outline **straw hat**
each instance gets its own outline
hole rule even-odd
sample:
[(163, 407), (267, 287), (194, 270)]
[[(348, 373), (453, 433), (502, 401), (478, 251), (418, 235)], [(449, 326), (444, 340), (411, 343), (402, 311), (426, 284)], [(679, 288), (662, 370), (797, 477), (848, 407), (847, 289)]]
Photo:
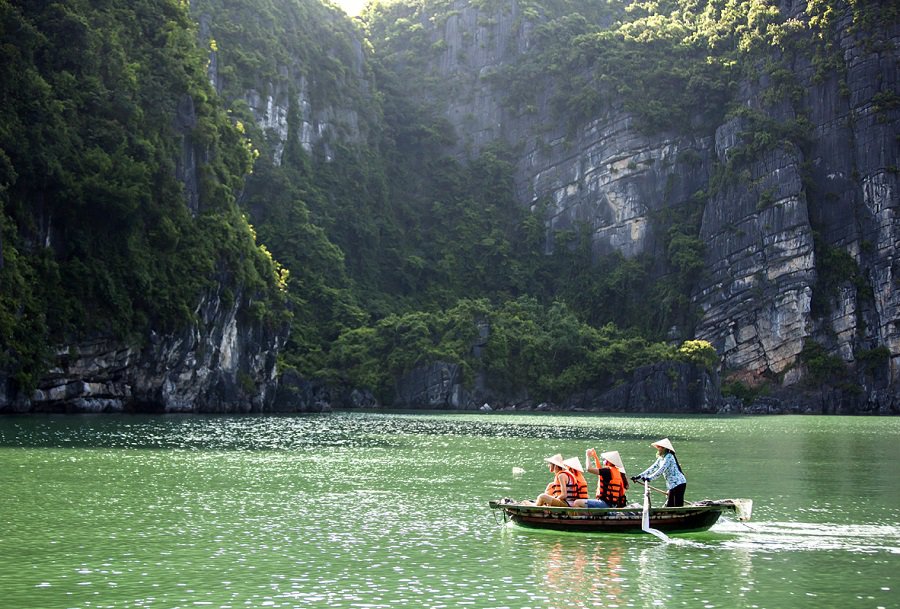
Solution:
[(568, 468), (568, 466), (564, 460), (561, 454), (558, 453), (548, 458), (545, 458), (544, 461), (558, 466), (562, 468)]
[(618, 451), (608, 451), (610, 452), (605, 452), (600, 455), (601, 459), (602, 459), (611, 463), (623, 473), (621, 474), (625, 474), (625, 468), (620, 455)]
[(667, 437), (661, 440), (650, 445), (655, 448), (659, 448), (661, 447), (666, 449), (674, 453), (676, 453), (671, 443)]
[(578, 457), (576, 456), (565, 460), (564, 463), (566, 467), (576, 470), (580, 472), (584, 472), (582, 465)]

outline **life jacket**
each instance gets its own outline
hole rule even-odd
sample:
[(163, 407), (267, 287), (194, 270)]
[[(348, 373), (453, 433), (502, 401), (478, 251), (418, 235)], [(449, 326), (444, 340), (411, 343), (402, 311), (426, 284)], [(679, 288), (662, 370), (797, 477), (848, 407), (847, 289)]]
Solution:
[(596, 494), (596, 498), (604, 501), (608, 504), (614, 507), (623, 507), (626, 505), (625, 488), (623, 478), (619, 469), (614, 466), (608, 466), (599, 469), (598, 484)]
[(588, 499), (588, 486), (586, 480), (581, 472), (573, 469), (562, 473), (566, 474), (566, 491), (569, 502), (579, 499)]
[(574, 492), (569, 495), (570, 499), (588, 499), (588, 484), (582, 472), (573, 469), (570, 473), (575, 477), (576, 488)]
[(545, 493), (552, 496), (557, 497), (561, 496), (561, 487), (558, 480), (558, 473), (551, 482), (546, 486)]
[(575, 470), (558, 472), (555, 478), (547, 486), (545, 492), (550, 495), (561, 499), (562, 495), (562, 490), (559, 476), (563, 476), (564, 483), (566, 488), (566, 495), (569, 502), (579, 499), (588, 499), (588, 485), (582, 473)]

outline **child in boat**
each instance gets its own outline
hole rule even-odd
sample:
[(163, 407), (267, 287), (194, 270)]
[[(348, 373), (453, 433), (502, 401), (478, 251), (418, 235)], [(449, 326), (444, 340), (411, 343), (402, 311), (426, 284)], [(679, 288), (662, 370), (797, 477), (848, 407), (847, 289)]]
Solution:
[(665, 507), (680, 507), (684, 505), (684, 495), (686, 487), (686, 478), (675, 454), (674, 448), (667, 437), (650, 445), (657, 449), (657, 457), (654, 463), (647, 469), (631, 479), (633, 481), (651, 480), (663, 475), (666, 481), (668, 496)]
[[(585, 499), (574, 502), (574, 507), (604, 508), (619, 507), (625, 507), (627, 503), (626, 492), (628, 488), (628, 480), (625, 473), (625, 469), (618, 451), (610, 451), (602, 453), (598, 459), (595, 449), (588, 449), (585, 456), (588, 467), (587, 471), (598, 476), (598, 482), (595, 499)], [(593, 459), (594, 465), (589, 465)]]

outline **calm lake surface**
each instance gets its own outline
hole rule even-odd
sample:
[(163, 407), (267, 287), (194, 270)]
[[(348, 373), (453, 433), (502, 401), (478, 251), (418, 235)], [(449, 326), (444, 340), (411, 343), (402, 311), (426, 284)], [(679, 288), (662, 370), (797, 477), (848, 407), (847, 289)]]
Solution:
[[(337, 413), (294, 417), (96, 416), (0, 418), (0, 607), (21, 609), (157, 607), (487, 608), (670, 607), (775, 608), (798, 607), (900, 607), (900, 418), (796, 417), (656, 417), (549, 415)], [(669, 545), (649, 535), (604, 535), (532, 531), (499, 523), (488, 499), (535, 497), (550, 478), (542, 459), (556, 452), (583, 458), (585, 447), (620, 451), (629, 474), (636, 474), (654, 460), (649, 443), (666, 436), (672, 440), (689, 480), (686, 499), (748, 497), (754, 500), (753, 520), (746, 524), (722, 520), (707, 533), (680, 535)]]

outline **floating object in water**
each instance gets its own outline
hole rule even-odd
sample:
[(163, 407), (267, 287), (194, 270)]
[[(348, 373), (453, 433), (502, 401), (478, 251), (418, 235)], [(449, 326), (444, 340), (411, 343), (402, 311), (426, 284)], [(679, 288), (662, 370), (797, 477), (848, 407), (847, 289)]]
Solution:
[(512, 473), (514, 477), (518, 477), (524, 474), (525, 472), (524, 468), (518, 467), (513, 467), (512, 469)]

